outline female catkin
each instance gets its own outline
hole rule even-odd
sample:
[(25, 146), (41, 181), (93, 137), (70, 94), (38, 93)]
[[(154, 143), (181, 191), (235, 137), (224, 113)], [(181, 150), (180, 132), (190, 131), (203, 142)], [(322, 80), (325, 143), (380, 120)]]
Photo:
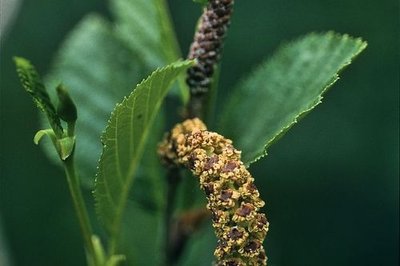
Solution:
[(196, 64), (188, 69), (186, 81), (190, 89), (191, 99), (189, 114), (190, 117), (201, 116), (201, 107), (205, 96), (209, 90), (211, 85), (215, 67), (220, 58), (224, 39), (230, 22), (231, 15), (233, 11), (233, 0), (210, 0), (204, 10), (199, 22), (198, 28), (195, 34), (194, 39), (189, 52), (188, 59), (196, 59)]

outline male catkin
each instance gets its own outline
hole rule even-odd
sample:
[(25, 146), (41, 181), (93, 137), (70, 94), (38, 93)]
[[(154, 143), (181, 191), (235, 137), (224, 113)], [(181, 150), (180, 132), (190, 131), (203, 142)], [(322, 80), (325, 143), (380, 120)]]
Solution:
[(207, 131), (206, 127), (199, 119), (195, 118), (176, 125), (160, 145), (159, 153), (165, 162), (174, 165), (182, 165), (189, 168), (200, 181), (200, 186), (207, 196), (208, 201), (207, 208), (212, 212), (213, 226), (219, 242), (214, 253), (216, 257), (216, 265), (223, 266), (255, 266), (266, 265), (266, 256), (262, 244), (268, 230), (268, 222), (264, 214), (259, 211), (264, 204), (254, 183), (254, 179), (241, 161), (241, 152), (233, 148), (232, 141), (214, 132)]

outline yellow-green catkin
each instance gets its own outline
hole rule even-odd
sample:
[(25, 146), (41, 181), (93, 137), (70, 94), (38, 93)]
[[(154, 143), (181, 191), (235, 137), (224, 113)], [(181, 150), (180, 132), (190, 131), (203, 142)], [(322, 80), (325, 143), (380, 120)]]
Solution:
[(159, 152), (164, 161), (171, 165), (183, 165), (189, 168), (200, 181), (200, 186), (207, 196), (208, 201), (207, 208), (212, 212), (213, 226), (219, 242), (214, 253), (216, 257), (216, 266), (256, 266), (266, 265), (267, 258), (262, 244), (268, 230), (268, 222), (265, 215), (259, 211), (264, 204), (254, 183), (254, 179), (248, 171), (241, 160), (241, 152), (234, 148), (231, 141), (216, 133), (208, 131), (202, 120), (195, 118), (176, 125), (160, 145)]

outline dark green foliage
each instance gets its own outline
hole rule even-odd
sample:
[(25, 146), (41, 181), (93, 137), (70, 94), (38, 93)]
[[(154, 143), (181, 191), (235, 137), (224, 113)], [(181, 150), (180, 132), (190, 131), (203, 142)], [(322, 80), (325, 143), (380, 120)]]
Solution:
[(355, 39), (347, 35), (342, 35), (331, 33), (311, 34), (306, 36), (284, 46), (273, 55), (270, 59), (263, 63), (234, 89), (227, 104), (222, 111), (222, 117), (219, 124), (219, 130), (231, 138), (237, 146), (243, 153), (243, 160), (249, 165), (266, 155), (267, 149), (297, 122), (320, 103), (323, 95), (339, 78), (338, 73), (346, 66), (350, 64), (352, 59), (364, 50), (367, 44), (360, 39)]
[[(133, 1), (121, 0), (110, 1), (111, 12), (114, 18), (112, 22), (97, 14), (88, 14), (67, 37), (57, 55), (52, 68), (45, 81), (52, 86), (57, 86), (61, 81), (67, 87), (72, 97), (79, 108), (79, 119), (76, 126), (76, 130), (80, 144), (76, 148), (77, 165), (84, 183), (87, 187), (93, 188), (93, 181), (99, 156), (101, 152), (101, 144), (98, 140), (116, 103), (122, 100), (125, 95), (129, 94), (132, 88), (156, 68), (172, 62), (178, 60), (180, 56), (166, 12), (160, 0), (137, 0)], [(179, 94), (182, 99), (187, 98), (188, 92), (182, 88), (182, 82), (179, 91), (173, 91)], [(53, 158), (50, 148), (46, 150), (50, 158)], [(183, 81), (183, 77), (179, 78)]]
[[(294, 260), (300, 265), (352, 265), (363, 262), (366, 266), (395, 261), (392, 248), (393, 237), (398, 233), (394, 228), (396, 213), (388, 209), (394, 205), (397, 183), (392, 181), (399, 168), (395, 166), (398, 155), (394, 150), (399, 144), (393, 140), (398, 131), (394, 106), (398, 98), (390, 88), (395, 73), (389, 69), (396, 60), (388, 58), (394, 42), (386, 34), (389, 30), (389, 17), (378, 12), (358, 11), (361, 3), (340, 1), (336, 5), (346, 5), (346, 11), (332, 3), (310, 1), (295, 15), (289, 10), (282, 11), (289, 4), (297, 11), (301, 5), (294, 3), (268, 3), (274, 11), (267, 11), (265, 3), (239, 4), (238, 15), (232, 26), (235, 32), (229, 36), (228, 59), (223, 66), (223, 88), (235, 88), (228, 105), (217, 108), (224, 113), (217, 127), (219, 131), (234, 139), (242, 149), (249, 164), (265, 153), (267, 148), (322, 99), (321, 95), (336, 78), (335, 73), (350, 59), (364, 47), (363, 43), (350, 38), (338, 49), (343, 57), (327, 72), (321, 70), (321, 64), (309, 73), (306, 66), (295, 66), (301, 74), (308, 73), (309, 78), (321, 77), (317, 85), (308, 86), (307, 75), (289, 75), (287, 69), (291, 61), (285, 61), (275, 77), (289, 83), (272, 82), (270, 61), (261, 64), (251, 75), (236, 86), (231, 86), (240, 74), (247, 72), (250, 61), (266, 56), (279, 40), (312, 30), (333, 28), (359, 36), (365, 36), (371, 43), (368, 53), (368, 59), (347, 73), (339, 93), (329, 94), (331, 105), (322, 105), (319, 112), (305, 121), (306, 127), (299, 127), (278, 146), (267, 164), (255, 166), (256, 177), (263, 190), (272, 221), (271, 238), (267, 241), (271, 264), (292, 266)], [(168, 63), (160, 37), (151, 36), (132, 38), (142, 34), (159, 33), (160, 21), (151, 21), (155, 16), (159, 1), (121, 1), (113, 1), (113, 24), (94, 14), (86, 18), (63, 45), (48, 79), (51, 89), (61, 81), (66, 84), (79, 109), (77, 154), (80, 171), (88, 184), (92, 184), (96, 165), (101, 149), (99, 137), (114, 105), (154, 68)], [(73, 235), (64, 235), (65, 243), (54, 245), (54, 234), (46, 231), (67, 226), (69, 209), (59, 195), (49, 195), (41, 206), (36, 194), (29, 199), (33, 173), (15, 167), (16, 160), (15, 149), (22, 150), (16, 141), (12, 147), (4, 142), (4, 151), (8, 156), (2, 166), (2, 181), (8, 191), (1, 192), (2, 213), (17, 265), (36, 265), (38, 256), (45, 248), (68, 250), (68, 257), (74, 245), (69, 242)], [(163, 194), (157, 191), (163, 186), (160, 165), (156, 165), (155, 144), (165, 129), (162, 122), (157, 128), (153, 126), (148, 137), (151, 146), (144, 145), (145, 152), (136, 173), (134, 187), (130, 193), (122, 224), (123, 238), (118, 246), (131, 259), (127, 264), (154, 265), (159, 262), (160, 209), (163, 205)], [(215, 240), (211, 231), (205, 226), (207, 233), (199, 232), (191, 240), (182, 260), (182, 265), (208, 265), (212, 258), (212, 250)], [(25, 209), (34, 200), (39, 202), (33, 208), (30, 216), (35, 222), (35, 215), (57, 222), (47, 226), (41, 235), (29, 234), (17, 217), (29, 213)], [(315, 89), (299, 108), (290, 109), (296, 95), (281, 102), (275, 100), (280, 97), (276, 92), (292, 93), (294, 88), (304, 91)], [(40, 189), (57, 192), (55, 175), (60, 173), (42, 170)], [(175, 20), (180, 31), (187, 30), (187, 11), (182, 10)], [(383, 26), (377, 31), (365, 22), (380, 15)], [(20, 239), (30, 243), (43, 236), (43, 244), (24, 249)], [(325, 52), (336, 51), (334, 41), (318, 43)], [(251, 17), (257, 17), (267, 32), (252, 24), (244, 30), (246, 21), (256, 21)], [(10, 116), (12, 108), (2, 98), (3, 114)], [(11, 132), (1, 125), (7, 140), (22, 133)], [(41, 161), (30, 154), (32, 160), (30, 169), (40, 167)], [(61, 261), (53, 257), (50, 263), (60, 265), (71, 265), (70, 260)], [(339, 54), (326, 53), (319, 62), (326, 62)], [(171, 2), (176, 14), (186, 4)], [(138, 25), (141, 21), (149, 27), (136, 27), (138, 32), (129, 29), (129, 25)], [(249, 35), (258, 34), (259, 42), (253, 44)], [(277, 20), (276, 32), (271, 31), (271, 20)], [(328, 250), (339, 250), (333, 260), (326, 260), (333, 252)], [(44, 209), (55, 209), (59, 211), (40, 214)], [(303, 147), (306, 156), (300, 152), (288, 153)], [(385, 10), (398, 10), (386, 3)], [(291, 56), (298, 59), (304, 53), (295, 53)], [(44, 175), (51, 175), (53, 181), (47, 182)], [(372, 1), (361, 4), (371, 9)], [(44, 54), (38, 47), (33, 46), (37, 54)], [(328, 125), (322, 123), (326, 117), (331, 118)], [(331, 78), (318, 76), (329, 72)], [(290, 47), (286, 46), (280, 52), (286, 53)], [(284, 112), (287, 119), (281, 117), (278, 112)], [(341, 217), (330, 217), (331, 211)], [(313, 52), (318, 51), (318, 45), (311, 48)], [(337, 140), (325, 145), (329, 138)], [(37, 223), (38, 232), (44, 223)], [(256, 16), (262, 12), (267, 18)], [(47, 60), (34, 63), (47, 64)], [(2, 75), (2, 82), (9, 77)], [(188, 41), (184, 35), (182, 44)], [(25, 114), (33, 119), (31, 112)], [(88, 95), (99, 97), (89, 99)]]
[[(115, 108), (110, 118), (105, 132), (102, 137), (102, 142), (104, 146), (102, 155), (99, 162), (96, 178), (96, 187), (94, 193), (96, 200), (96, 205), (97, 211), (109, 235), (111, 248), (112, 252), (116, 252), (116, 249), (121, 238), (121, 224), (125, 211), (131, 186), (134, 184), (134, 177), (139, 166), (148, 137), (151, 133), (151, 129), (162, 102), (168, 91), (181, 72), (182, 73), (194, 62), (188, 61), (175, 63), (155, 71), (145, 80), (137, 85), (136, 89)], [(147, 190), (144, 186), (142, 189)]]
[[(94, 178), (97, 162), (101, 153), (101, 146), (100, 137), (111, 112), (117, 102), (130, 92), (134, 85), (142, 79), (150, 69), (124, 44), (113, 30), (111, 24), (97, 15), (89, 15), (79, 23), (73, 31), (69, 34), (55, 60), (53, 64), (54, 66), (47, 77), (47, 83), (51, 86), (56, 86), (61, 82), (67, 87), (79, 110), (79, 118), (76, 125), (76, 133), (79, 137), (79, 144), (76, 148), (75, 154), (80, 174), (85, 185), (92, 188), (94, 184)], [(52, 151), (47, 148), (47, 152)]]

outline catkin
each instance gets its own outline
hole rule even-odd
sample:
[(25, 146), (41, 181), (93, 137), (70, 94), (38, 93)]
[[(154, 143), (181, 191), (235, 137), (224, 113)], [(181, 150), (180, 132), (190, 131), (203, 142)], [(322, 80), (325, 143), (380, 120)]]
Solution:
[(216, 133), (208, 131), (200, 119), (195, 118), (176, 125), (160, 145), (159, 153), (164, 161), (171, 165), (182, 165), (189, 168), (195, 176), (199, 177), (201, 189), (205, 192), (208, 200), (207, 208), (212, 212), (213, 226), (219, 242), (214, 253), (216, 257), (216, 266), (255, 266), (266, 265), (267, 258), (262, 244), (267, 233), (269, 224), (264, 214), (259, 211), (264, 204), (254, 183), (254, 179), (241, 161), (241, 152), (234, 148), (231, 141)]
[[(190, 89), (191, 98), (195, 105), (199, 104), (198, 101), (209, 91), (211, 84), (215, 66), (219, 61), (221, 54), (223, 44), (223, 40), (226, 34), (230, 21), (231, 15), (233, 11), (233, 0), (210, 0), (204, 10), (200, 20), (198, 28), (195, 34), (194, 39), (189, 52), (188, 59), (197, 59), (196, 64), (188, 69), (186, 81)], [(200, 106), (193, 106), (194, 109), (198, 108)], [(199, 114), (191, 114), (191, 116), (195, 116)], [(196, 113), (197, 110), (191, 110)]]

